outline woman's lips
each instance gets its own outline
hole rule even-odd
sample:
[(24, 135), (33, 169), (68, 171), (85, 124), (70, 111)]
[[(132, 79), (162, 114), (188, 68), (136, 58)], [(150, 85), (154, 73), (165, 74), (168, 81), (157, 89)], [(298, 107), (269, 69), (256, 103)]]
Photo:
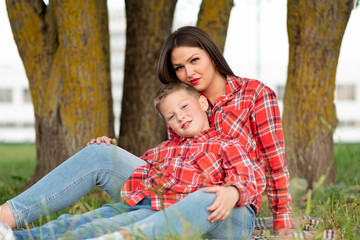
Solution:
[(190, 79), (190, 83), (193, 85), (197, 84), (200, 80), (200, 78), (195, 78), (191, 80)]

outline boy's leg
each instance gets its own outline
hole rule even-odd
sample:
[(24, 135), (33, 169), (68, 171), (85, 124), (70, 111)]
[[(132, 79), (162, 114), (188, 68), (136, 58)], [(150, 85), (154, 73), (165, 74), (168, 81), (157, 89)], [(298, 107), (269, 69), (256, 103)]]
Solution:
[(123, 213), (115, 216), (111, 218), (103, 219), (97, 219), (87, 224), (83, 224), (72, 231), (67, 231), (62, 237), (67, 240), (80, 239), (88, 239), (92, 238), (106, 234), (117, 232), (121, 228), (148, 217), (157, 212), (151, 209), (143, 208), (145, 209), (140, 209), (129, 212)]
[(181, 237), (185, 236), (189, 239), (197, 239), (202, 235), (206, 234), (212, 238), (221, 239), (246, 239), (250, 237), (254, 229), (255, 215), (251, 207), (235, 208), (231, 216), (221, 222), (210, 223), (206, 218), (211, 214), (205, 209), (213, 203), (216, 197), (214, 193), (206, 193), (202, 190), (192, 193), (182, 200), (163, 211), (160, 211), (144, 219), (126, 227), (131, 233), (136, 235), (138, 232), (142, 232), (149, 236), (151, 239), (156, 238), (165, 239), (170, 236)]
[(15, 239), (56, 239), (60, 238), (67, 239), (85, 239), (117, 231), (120, 227), (128, 225), (146, 217), (156, 212), (148, 208), (140, 208), (140, 209), (128, 212), (129, 207), (121, 202), (114, 204), (107, 204), (102, 207), (91, 212), (88, 212), (81, 215), (75, 215), (63, 214), (57, 219), (43, 225), (43, 226), (26, 230), (14, 231)]
[[(63, 209), (73, 204), (97, 185), (102, 189), (106, 191), (114, 201), (119, 201), (120, 197), (120, 190), (122, 186), (136, 168), (142, 165), (146, 164), (146, 162), (126, 151), (114, 145), (108, 146), (103, 143), (99, 145), (95, 144), (86, 147), (63, 163), (48, 174), (30, 188), (18, 196), (8, 201), (3, 208), (10, 207), (12, 213), (15, 218), (17, 227), (22, 227), (26, 222), (30, 223), (38, 219), (40, 215), (44, 215), (50, 213)], [(0, 220), (4, 223), (9, 225), (9, 218), (3, 217), (0, 211)]]

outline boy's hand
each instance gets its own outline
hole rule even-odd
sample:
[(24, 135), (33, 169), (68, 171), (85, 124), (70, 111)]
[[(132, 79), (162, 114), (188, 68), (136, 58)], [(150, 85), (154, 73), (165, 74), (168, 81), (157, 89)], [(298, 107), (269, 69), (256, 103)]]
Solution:
[(99, 137), (95, 139), (92, 139), (86, 144), (89, 145), (96, 143), (99, 144), (103, 142), (107, 145), (110, 146), (108, 145), (112, 144), (116, 145), (117, 142), (116, 139), (112, 139), (106, 136), (101, 136), (103, 137)]
[(208, 218), (208, 220), (212, 223), (218, 221), (222, 221), (226, 219), (230, 214), (231, 211), (238, 201), (240, 196), (238, 191), (235, 187), (231, 186), (225, 187), (216, 186), (214, 187), (210, 187), (205, 189), (204, 191), (207, 192), (211, 192), (216, 194), (216, 198), (213, 204), (206, 209), (211, 212), (212, 212)]

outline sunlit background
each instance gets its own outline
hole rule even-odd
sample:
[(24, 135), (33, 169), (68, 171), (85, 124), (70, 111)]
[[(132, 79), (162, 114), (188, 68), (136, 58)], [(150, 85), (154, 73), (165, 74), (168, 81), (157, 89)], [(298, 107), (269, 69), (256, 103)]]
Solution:
[[(274, 89), (278, 96), (281, 110), (283, 106), (282, 99), (287, 76), (288, 50), (288, 45), (286, 25), (287, 0), (235, 0), (231, 14), (224, 54), (235, 74), (239, 76), (259, 79)], [(0, 142), (15, 142), (34, 141), (35, 137), (34, 122), (34, 116), (28, 84), (23, 65), (14, 42), (6, 10), (5, 1), (0, 1), (0, 8), (0, 113)], [(334, 135), (334, 140), (338, 142), (360, 142), (360, 6), (352, 12), (342, 44), (337, 73), (336, 83), (337, 87), (335, 100), (339, 125)], [(125, 45), (125, 15), (124, 2), (120, 0), (108, 0), (111, 54), (111, 78), (112, 78), (116, 134), (118, 134), (121, 103)], [(196, 25), (197, 17), (201, 0), (178, 0), (174, 20), (174, 29), (184, 25)]]

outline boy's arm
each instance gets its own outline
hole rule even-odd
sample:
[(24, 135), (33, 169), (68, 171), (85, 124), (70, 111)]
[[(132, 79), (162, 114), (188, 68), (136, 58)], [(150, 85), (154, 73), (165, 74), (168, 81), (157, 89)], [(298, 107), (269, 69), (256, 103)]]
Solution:
[(168, 147), (170, 147), (174, 145), (174, 142), (171, 140), (166, 140), (157, 146), (153, 148), (148, 149), (140, 158), (150, 164), (151, 164), (154, 162), (159, 160), (162, 151), (164, 152), (168, 151)]

